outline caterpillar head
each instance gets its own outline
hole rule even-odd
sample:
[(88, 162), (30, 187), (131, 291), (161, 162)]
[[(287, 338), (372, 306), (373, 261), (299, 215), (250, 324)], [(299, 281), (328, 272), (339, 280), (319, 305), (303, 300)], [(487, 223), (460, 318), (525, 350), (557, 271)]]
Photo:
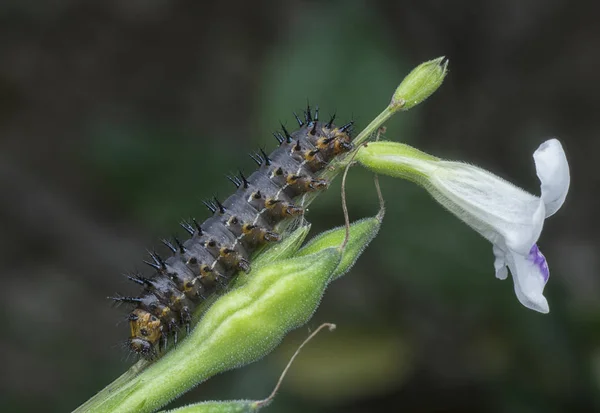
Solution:
[(156, 354), (155, 349), (163, 333), (163, 327), (161, 321), (156, 317), (143, 309), (137, 308), (130, 314), (129, 319), (131, 333), (127, 343), (130, 350), (140, 355), (145, 358), (150, 359), (154, 358)]

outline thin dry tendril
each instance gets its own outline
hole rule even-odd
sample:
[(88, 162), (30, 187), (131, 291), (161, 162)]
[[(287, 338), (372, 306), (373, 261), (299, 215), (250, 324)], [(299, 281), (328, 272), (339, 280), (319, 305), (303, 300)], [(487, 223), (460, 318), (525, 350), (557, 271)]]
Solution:
[(281, 385), (286, 375), (294, 360), (298, 355), (303, 347), (305, 345), (320, 332), (323, 328), (328, 327), (329, 331), (333, 331), (336, 327), (336, 325), (331, 323), (324, 323), (318, 327), (315, 331), (311, 333), (297, 349), (291, 358), (280, 376), (278, 381), (275, 387), (270, 395), (266, 398), (260, 401), (256, 401), (255, 407), (259, 408), (263, 407), (267, 405), (273, 400)]

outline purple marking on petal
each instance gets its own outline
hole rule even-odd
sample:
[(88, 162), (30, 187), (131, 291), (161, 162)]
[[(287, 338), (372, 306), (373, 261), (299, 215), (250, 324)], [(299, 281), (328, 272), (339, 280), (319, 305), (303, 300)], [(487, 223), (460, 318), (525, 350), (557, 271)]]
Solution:
[(541, 252), (536, 244), (534, 244), (531, 249), (529, 253), (529, 260), (533, 262), (539, 269), (545, 282), (547, 282), (549, 278), (549, 269), (545, 257)]

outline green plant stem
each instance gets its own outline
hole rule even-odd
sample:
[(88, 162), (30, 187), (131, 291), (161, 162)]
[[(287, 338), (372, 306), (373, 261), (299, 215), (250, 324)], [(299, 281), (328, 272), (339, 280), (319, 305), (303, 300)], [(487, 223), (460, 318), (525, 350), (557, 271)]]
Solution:
[(382, 111), (382, 112), (365, 127), (353, 141), (353, 144), (357, 147), (363, 143), (368, 139), (388, 120), (397, 112), (399, 108), (394, 106), (391, 104)]
[[(359, 150), (361, 145), (373, 136), (385, 122), (391, 118), (395, 113), (399, 111), (400, 107), (391, 103), (353, 139), (354, 150), (341, 157), (338, 159), (334, 160), (324, 173), (322, 177), (331, 180), (340, 173), (351, 160), (355, 151)], [(311, 194), (313, 199), (315, 197)]]

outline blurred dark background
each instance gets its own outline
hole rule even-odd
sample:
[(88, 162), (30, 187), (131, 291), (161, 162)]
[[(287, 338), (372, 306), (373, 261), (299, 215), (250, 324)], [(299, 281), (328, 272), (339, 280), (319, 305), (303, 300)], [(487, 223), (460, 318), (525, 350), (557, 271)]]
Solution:
[[(0, 301), (4, 322), (0, 335), (2, 412), (71, 411), (134, 363), (118, 346), (128, 335), (124, 310), (112, 309), (105, 296), (136, 291), (120, 274), (139, 268), (146, 250), (177, 231), (180, 218), (209, 216), (199, 201), (216, 193), (224, 198), (233, 188), (223, 177), (230, 170), (254, 168), (245, 154), (259, 146), (276, 147), (271, 134), (281, 121), (293, 129), (292, 110), (302, 111), (308, 99), (343, 121), (355, 119), (359, 131), (384, 107), (403, 76), (416, 64), (444, 54), (450, 59), (450, 72), (443, 87), (427, 102), (389, 122), (387, 138), (407, 142), (435, 155), (477, 163), (535, 193), (540, 193), (531, 155), (543, 139), (559, 136), (569, 156), (572, 178), (571, 190), (563, 209), (548, 221), (539, 243), (550, 263), (551, 279), (545, 290), (552, 310), (547, 316), (525, 309), (516, 299), (511, 282), (494, 279), (492, 247), (412, 184), (381, 178), (388, 211), (382, 230), (351, 273), (331, 286), (312, 322), (287, 336), (279, 349), (256, 364), (213, 378), (171, 405), (211, 399), (265, 398), (297, 345), (321, 322), (336, 322), (338, 331), (317, 336), (297, 360), (269, 412), (583, 412), (600, 410), (600, 257), (597, 212), (600, 206), (596, 155), (600, 147), (600, 27), (595, 2), (559, 0), (457, 1), (231, 1), (218, 3), (162, 0), (46, 1), (3, 0), (0, 7)], [(348, 194), (352, 219), (375, 214), (377, 203), (370, 173), (355, 167), (349, 175)], [(315, 232), (342, 223), (338, 182), (310, 207)]]

